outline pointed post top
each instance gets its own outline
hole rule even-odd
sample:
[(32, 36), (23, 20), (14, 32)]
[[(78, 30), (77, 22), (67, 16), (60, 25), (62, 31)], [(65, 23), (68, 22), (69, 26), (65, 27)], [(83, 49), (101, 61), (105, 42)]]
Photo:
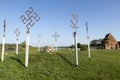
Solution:
[(86, 20), (86, 30), (88, 33), (88, 22)]
[(87, 35), (87, 39), (89, 39), (88, 28), (88, 22), (86, 20), (86, 29)]
[(3, 25), (4, 29), (3, 31), (5, 34), (6, 28), (6, 18), (4, 21), (4, 27)]

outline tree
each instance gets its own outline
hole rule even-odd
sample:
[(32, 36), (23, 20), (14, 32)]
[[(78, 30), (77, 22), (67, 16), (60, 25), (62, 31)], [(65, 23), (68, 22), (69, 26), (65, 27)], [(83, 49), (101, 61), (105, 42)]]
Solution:
[(76, 47), (73, 45), (70, 46), (71, 50), (72, 49)]
[(82, 44), (80, 48), (81, 51), (87, 51), (88, 50), (88, 46), (84, 44)]
[(118, 41), (119, 46), (120, 48), (120, 41)]
[(26, 46), (26, 41), (23, 41), (21, 44), (21, 45), (24, 49)]
[(90, 42), (90, 46), (93, 48), (101, 49), (102, 47), (102, 43), (103, 39), (99, 38), (101, 39), (95, 39)]
[[(83, 44), (77, 43), (77, 48), (78, 48), (82, 51), (87, 51), (87, 45)], [(71, 45), (70, 47), (71, 49), (75, 48), (75, 45)]]
[[(77, 48), (80, 48), (81, 46), (81, 44), (79, 43), (77, 43)], [(70, 48), (75, 48), (75, 45), (71, 45)]]
[(81, 44), (79, 43), (77, 43), (77, 48), (80, 48), (81, 46)]
[(108, 43), (109, 39), (103, 39), (101, 42), (101, 44), (103, 44)]
[(82, 51), (87, 51), (88, 47), (87, 49), (87, 45), (83, 44), (77, 43), (77, 47)]

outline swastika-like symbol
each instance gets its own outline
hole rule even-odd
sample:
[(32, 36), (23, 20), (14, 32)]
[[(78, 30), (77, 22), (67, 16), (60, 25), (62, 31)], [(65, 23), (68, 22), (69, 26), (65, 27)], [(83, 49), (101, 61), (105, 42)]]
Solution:
[(32, 7), (31, 7), (27, 10), (26, 11), (24, 16), (23, 14), (20, 18), (23, 24), (25, 24), (27, 29), (28, 29), (29, 31), (30, 27), (32, 27), (36, 24), (34, 23), (40, 20), (40, 18), (37, 13), (36, 13)]

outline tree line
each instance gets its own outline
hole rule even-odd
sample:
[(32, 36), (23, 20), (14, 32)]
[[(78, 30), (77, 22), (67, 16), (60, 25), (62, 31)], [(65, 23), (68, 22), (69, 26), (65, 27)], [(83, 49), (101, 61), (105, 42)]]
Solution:
[[(82, 51), (87, 51), (88, 48), (86, 44), (83, 44), (77, 43), (77, 48)], [(71, 45), (70, 47), (71, 49), (75, 48), (75, 45)]]
[[(108, 39), (103, 39), (99, 38), (101, 39), (95, 39), (90, 42), (90, 47), (94, 49), (104, 49), (103, 45), (108, 42)], [(120, 41), (118, 41), (119, 47), (120, 45)]]
[[(101, 39), (95, 39), (91, 41), (90, 42), (90, 48), (93, 49), (105, 49), (103, 47), (104, 43), (105, 43), (109, 40), (105, 39), (99, 38)], [(78, 50), (79, 49), (82, 51), (86, 51), (88, 49), (87, 44), (83, 44), (77, 43)], [(70, 48), (75, 48), (75, 46), (73, 45), (71, 45)], [(120, 45), (120, 41), (118, 41), (119, 47)]]

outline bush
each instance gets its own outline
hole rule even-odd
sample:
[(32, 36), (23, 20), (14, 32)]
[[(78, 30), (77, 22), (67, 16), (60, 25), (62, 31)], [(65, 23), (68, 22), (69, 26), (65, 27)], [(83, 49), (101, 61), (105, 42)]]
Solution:
[[(77, 43), (77, 48), (81, 50), (79, 51), (87, 51), (88, 48), (87, 45), (83, 44)], [(75, 48), (75, 45), (71, 45), (70, 47), (71, 49)]]
[(88, 48), (87, 45), (81, 45), (80, 48), (81, 51), (87, 51)]
[(71, 49), (75, 48), (75, 45), (71, 45), (70, 47)]

